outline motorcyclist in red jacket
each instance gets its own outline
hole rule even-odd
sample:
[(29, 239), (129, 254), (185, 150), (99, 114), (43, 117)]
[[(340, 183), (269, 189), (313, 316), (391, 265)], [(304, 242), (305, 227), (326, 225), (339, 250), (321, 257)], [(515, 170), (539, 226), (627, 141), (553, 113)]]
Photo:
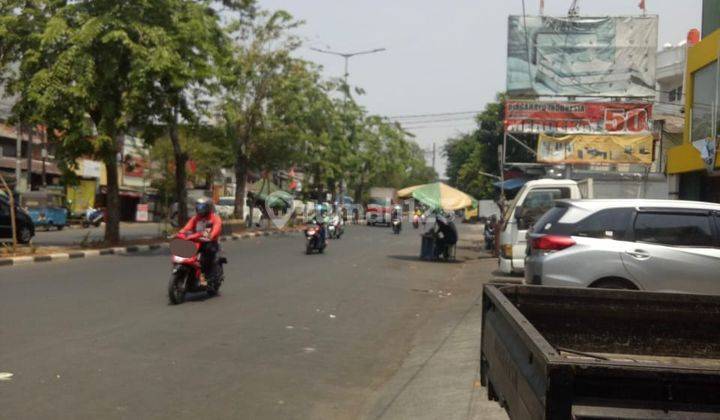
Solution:
[(207, 199), (201, 198), (197, 200), (195, 205), (196, 213), (180, 231), (182, 233), (195, 236), (194, 240), (201, 242), (199, 251), (201, 268), (200, 285), (204, 286), (207, 285), (207, 277), (211, 277), (215, 275), (215, 271), (217, 264), (217, 256), (219, 252), (219, 245), (218, 241), (222, 230), (222, 220), (213, 210), (213, 204)]

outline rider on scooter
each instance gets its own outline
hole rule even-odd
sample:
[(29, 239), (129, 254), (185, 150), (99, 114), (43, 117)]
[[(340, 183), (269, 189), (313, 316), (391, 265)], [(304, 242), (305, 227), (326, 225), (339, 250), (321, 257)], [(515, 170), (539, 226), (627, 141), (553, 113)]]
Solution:
[(199, 282), (201, 286), (207, 286), (207, 276), (214, 276), (219, 245), (218, 241), (221, 233), (222, 225), (222, 220), (213, 210), (213, 205), (207, 198), (201, 198), (197, 200), (195, 205), (196, 213), (181, 230), (180, 233), (190, 235), (187, 239), (201, 242), (199, 251), (200, 255), (201, 273)]

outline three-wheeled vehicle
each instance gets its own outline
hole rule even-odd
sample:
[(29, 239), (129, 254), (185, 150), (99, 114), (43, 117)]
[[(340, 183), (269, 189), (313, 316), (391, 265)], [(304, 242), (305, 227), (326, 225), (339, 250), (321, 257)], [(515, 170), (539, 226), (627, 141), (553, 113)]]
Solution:
[(21, 194), (21, 206), (28, 212), (36, 227), (44, 227), (48, 230), (54, 228), (61, 230), (67, 225), (68, 219), (68, 211), (64, 206), (62, 193), (51, 191), (31, 191)]

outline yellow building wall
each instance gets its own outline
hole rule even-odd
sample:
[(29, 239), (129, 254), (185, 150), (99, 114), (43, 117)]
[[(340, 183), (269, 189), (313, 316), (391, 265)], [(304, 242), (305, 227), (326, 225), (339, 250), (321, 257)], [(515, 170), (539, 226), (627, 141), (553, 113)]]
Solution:
[[(700, 156), (699, 151), (691, 145), (691, 125), (694, 84), (693, 73), (717, 60), (720, 47), (720, 30), (716, 30), (694, 46), (688, 49), (685, 86), (685, 125), (683, 133), (683, 144), (668, 150), (668, 157), (667, 172), (671, 174), (705, 170), (705, 166)], [(716, 157), (716, 169), (720, 161), (720, 152)]]
[(67, 189), (67, 200), (70, 205), (71, 212), (74, 214), (78, 214), (84, 212), (89, 207), (93, 207), (95, 204), (96, 180), (80, 180), (78, 185), (74, 186), (69, 186)]

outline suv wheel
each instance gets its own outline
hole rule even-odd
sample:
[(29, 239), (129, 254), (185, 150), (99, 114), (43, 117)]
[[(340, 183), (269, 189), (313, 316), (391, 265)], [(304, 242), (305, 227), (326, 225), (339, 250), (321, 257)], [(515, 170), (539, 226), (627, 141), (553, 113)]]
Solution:
[(27, 226), (20, 228), (17, 239), (19, 243), (25, 244), (29, 243), (32, 238), (32, 234), (30, 230)]
[(620, 278), (610, 278), (608, 279), (602, 279), (597, 281), (590, 285), (591, 288), (616, 289), (625, 290), (639, 290), (636, 286), (628, 280)]

